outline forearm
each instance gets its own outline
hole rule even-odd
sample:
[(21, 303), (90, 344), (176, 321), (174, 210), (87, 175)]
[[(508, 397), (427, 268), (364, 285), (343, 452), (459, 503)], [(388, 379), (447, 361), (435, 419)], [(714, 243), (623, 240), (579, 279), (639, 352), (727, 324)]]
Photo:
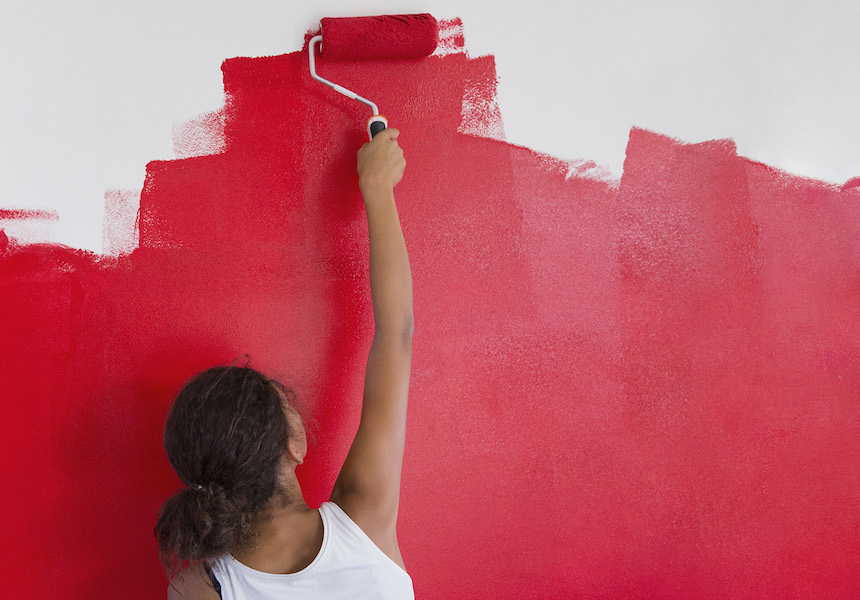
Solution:
[(365, 188), (361, 190), (365, 200), (368, 222), (370, 245), (370, 283), (376, 331), (381, 332), (401, 333), (406, 332), (411, 334), (413, 329), (413, 295), (411, 271), (406, 247), (394, 198), (393, 189), (382, 186)]

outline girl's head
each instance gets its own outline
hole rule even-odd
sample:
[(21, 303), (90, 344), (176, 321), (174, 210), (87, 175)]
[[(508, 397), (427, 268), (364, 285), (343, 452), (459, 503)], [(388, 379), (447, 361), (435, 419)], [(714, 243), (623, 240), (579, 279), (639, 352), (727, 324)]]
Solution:
[(164, 443), (170, 462), (187, 487), (166, 501), (159, 512), (155, 532), (162, 562), (170, 574), (175, 573), (183, 564), (215, 557), (245, 546), (254, 540), (254, 520), (267, 502), (277, 495), (286, 496), (282, 477), (284, 460), (300, 465), (308, 448), (301, 418), (293, 406), (295, 394), (277, 382), (248, 367), (220, 367), (207, 370), (192, 378), (182, 389), (173, 403), (164, 429)]

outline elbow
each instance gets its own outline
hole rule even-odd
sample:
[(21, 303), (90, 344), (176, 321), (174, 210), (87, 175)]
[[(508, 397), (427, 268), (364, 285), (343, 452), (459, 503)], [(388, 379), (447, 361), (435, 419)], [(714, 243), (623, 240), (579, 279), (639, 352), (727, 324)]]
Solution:
[(377, 321), (375, 325), (375, 333), (377, 336), (392, 337), (399, 337), (407, 341), (411, 342), (414, 332), (414, 318), (410, 314), (405, 320), (401, 320), (390, 322), (381, 322)]
[(396, 330), (396, 333), (403, 339), (405, 343), (411, 345), (412, 340), (414, 333), (414, 319), (410, 316), (405, 322), (401, 324), (400, 328)]

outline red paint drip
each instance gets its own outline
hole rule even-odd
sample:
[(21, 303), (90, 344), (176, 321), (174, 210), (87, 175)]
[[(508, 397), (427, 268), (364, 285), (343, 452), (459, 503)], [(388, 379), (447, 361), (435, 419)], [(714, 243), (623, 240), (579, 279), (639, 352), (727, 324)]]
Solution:
[[(459, 133), (463, 100), (495, 79), (492, 57), (473, 60), (457, 53), (413, 62), (330, 63), (326, 76), (376, 100), (397, 128), (410, 165), (396, 193), (413, 269), (416, 319), (409, 424), (398, 531), (418, 597), (849, 598), (860, 587), (858, 518), (860, 405), (860, 208), (855, 191), (798, 178), (739, 157), (727, 140), (688, 145), (643, 130), (632, 130), (621, 183), (579, 178), (569, 165), (502, 142)], [(355, 173), (355, 152), (364, 141), (364, 108), (310, 79), (305, 54), (225, 61), (224, 147), (216, 154), (149, 163), (140, 205), (140, 249), (103, 263), (85, 253), (44, 245), (9, 247), (0, 257), (0, 376), (5, 385), (0, 420), (4, 529), (7, 538), (5, 595), (11, 598), (92, 596), (151, 599), (165, 593), (152, 531), (157, 508), (179, 485), (161, 450), (161, 427), (170, 398), (193, 372), (249, 354), (254, 365), (294, 385), (318, 423), (318, 439), (300, 473), (309, 504), (326, 499), (355, 429), (373, 323), (367, 274), (367, 229)]]

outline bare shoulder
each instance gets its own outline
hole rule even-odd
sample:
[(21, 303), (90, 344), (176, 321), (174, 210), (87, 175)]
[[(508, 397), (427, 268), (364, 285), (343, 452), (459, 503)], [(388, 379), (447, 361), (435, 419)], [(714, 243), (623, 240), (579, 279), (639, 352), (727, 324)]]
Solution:
[(380, 517), (380, 511), (369, 502), (364, 501), (358, 494), (333, 494), (330, 501), (340, 507), (347, 515), (370, 539), (384, 553), (396, 563), (405, 569), (396, 534), (396, 513), (387, 517)]
[(202, 565), (195, 565), (184, 570), (173, 578), (168, 587), (167, 596), (168, 600), (220, 600), (221, 596), (215, 589), (207, 573)]

